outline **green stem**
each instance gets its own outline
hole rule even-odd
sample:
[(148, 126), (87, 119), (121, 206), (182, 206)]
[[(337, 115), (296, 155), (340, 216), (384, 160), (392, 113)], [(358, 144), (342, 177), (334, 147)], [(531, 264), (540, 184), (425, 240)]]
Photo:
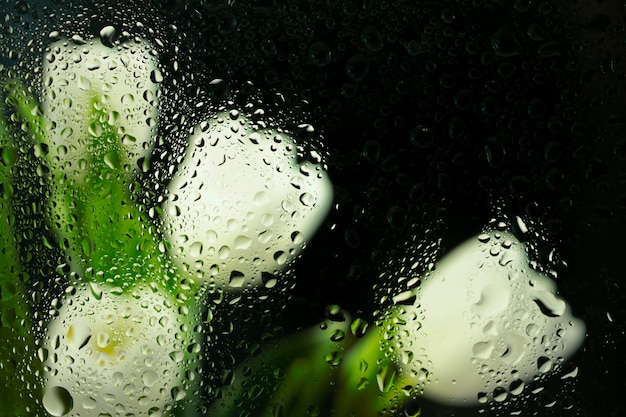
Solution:
[[(22, 135), (27, 137), (29, 144), (39, 158), (39, 171), (46, 176), (49, 186), (46, 195), (49, 206), (46, 219), (57, 239), (56, 244), (65, 257), (70, 268), (69, 279), (90, 283), (96, 297), (99, 291), (109, 291), (115, 295), (130, 293), (138, 288), (149, 287), (153, 290), (168, 293), (176, 304), (172, 306), (180, 315), (182, 334), (188, 337), (190, 346), (196, 342), (193, 332), (201, 307), (201, 289), (191, 278), (176, 270), (167, 256), (167, 247), (145, 210), (134, 199), (131, 190), (139, 187), (132, 180), (131, 170), (122, 151), (120, 131), (115, 114), (100, 103), (97, 94), (92, 94), (91, 105), (87, 117), (91, 126), (90, 137), (84, 139), (86, 155), (84, 167), (80, 161), (64, 161), (62, 145), (55, 149), (50, 137), (46, 118), (33, 95), (19, 81), (11, 81), (7, 89), (7, 103), (15, 109), (13, 121), (21, 124)], [(191, 351), (185, 353), (184, 363), (191, 367), (197, 362), (196, 353)], [(15, 387), (17, 398), (28, 392), (22, 383)], [(32, 339), (25, 339), (23, 344), (27, 350), (36, 345)], [(67, 170), (67, 163), (81, 165), (72, 168), (77, 175), (72, 176)], [(32, 326), (24, 321), (24, 329), (27, 334)], [(14, 236), (8, 230), (3, 236)], [(9, 343), (10, 346), (23, 346), (18, 343)], [(27, 294), (25, 289), (20, 288), (20, 294)], [(41, 395), (33, 393), (34, 397), (40, 399)]]
[[(211, 408), (212, 415), (223, 417), (259, 416), (266, 417), (287, 416), (291, 417), (332, 415), (336, 417), (348, 417), (352, 416), (367, 417), (392, 416), (403, 410), (413, 392), (404, 387), (405, 378), (400, 373), (396, 364), (385, 349), (385, 328), (373, 326), (363, 337), (355, 338), (345, 324), (331, 323), (330, 329), (313, 328), (294, 334), (271, 344), (257, 356), (243, 363), (236, 369), (233, 383), (224, 388), (221, 397)], [(343, 332), (344, 338), (337, 341), (337, 331)]]
[(36, 360), (35, 343), (32, 321), (32, 312), (28, 302), (26, 285), (27, 275), (23, 273), (19, 253), (15, 239), (15, 215), (12, 209), (12, 203), (14, 192), (14, 171), (18, 166), (19, 155), (5, 117), (3, 106), (0, 106), (0, 282), (0, 354), (0, 385), (4, 388), (3, 393), (8, 399), (1, 408), (0, 416), (16, 416), (39, 415), (41, 410), (36, 399), (41, 397), (41, 363)]
[[(82, 161), (64, 161), (62, 145), (55, 150), (46, 127), (46, 119), (34, 97), (15, 81), (10, 92), (10, 103), (14, 105), (23, 122), (24, 130), (28, 132), (49, 170), (50, 192), (50, 209), (49, 221), (56, 233), (59, 247), (67, 254), (68, 264), (88, 281), (124, 291), (145, 283), (179, 296), (188, 287), (188, 297), (197, 287), (188, 281), (181, 286), (172, 265), (166, 255), (166, 244), (141, 206), (134, 201), (130, 190), (137, 187), (130, 176), (130, 169), (123, 151), (115, 114), (100, 103), (97, 94), (93, 93), (87, 117), (91, 126), (90, 135), (82, 141), (87, 147), (85, 166), (81, 166)], [(73, 175), (67, 171), (73, 171), (81, 174)], [(68, 162), (75, 165), (68, 168)]]

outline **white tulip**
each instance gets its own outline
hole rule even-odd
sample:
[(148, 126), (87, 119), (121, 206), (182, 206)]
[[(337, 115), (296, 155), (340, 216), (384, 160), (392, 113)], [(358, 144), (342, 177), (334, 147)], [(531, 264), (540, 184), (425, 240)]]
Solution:
[[(402, 309), (396, 316), (407, 323), (397, 327), (396, 347), (405, 375), (410, 382), (422, 388), (425, 397), (440, 403), (451, 405), (475, 405), (493, 400), (502, 401), (512, 395), (518, 395), (523, 391), (524, 385), (548, 372), (573, 355), (582, 344), (585, 333), (585, 323), (573, 316), (566, 301), (555, 295), (556, 285), (550, 278), (530, 268), (524, 245), (509, 233), (494, 232), (470, 239), (443, 257), (416, 292), (416, 303)], [(411, 298), (406, 294), (402, 294), (396, 300)]]
[(131, 294), (115, 295), (108, 291), (97, 290), (95, 286), (91, 285), (68, 297), (57, 316), (49, 323), (46, 343), (49, 356), (47, 364), (46, 381), (43, 405), (52, 416), (94, 417), (108, 415), (160, 416), (167, 415), (173, 401), (184, 394), (179, 385), (181, 377), (177, 359), (183, 356), (185, 342), (180, 333), (181, 320), (168, 297), (144, 287)]
[(60, 169), (71, 178), (81, 181), (84, 177), (84, 162), (88, 161), (90, 142), (97, 142), (102, 132), (102, 123), (94, 123), (90, 118), (95, 107), (104, 111), (108, 118), (104, 122), (116, 127), (126, 161), (135, 169), (139, 159), (148, 155), (154, 143), (157, 131), (159, 86), (161, 76), (157, 67), (158, 63), (148, 42), (141, 40), (125, 42), (111, 47), (105, 46), (97, 37), (88, 41), (74, 40), (56, 41), (50, 45), (43, 61), (43, 90), (42, 107), (50, 126), (48, 139), (51, 153), (60, 160)]
[(331, 182), (320, 166), (309, 162), (298, 162), (296, 144), (291, 136), (277, 129), (258, 127), (246, 117), (235, 112), (219, 114), (196, 128), (190, 138), (185, 156), (169, 186), (170, 197), (164, 205), (165, 232), (171, 242), (173, 258), (191, 272), (200, 274), (207, 280), (213, 279), (218, 286), (236, 288), (263, 284), (268, 287), (275, 285), (275, 279), (262, 273), (275, 274), (288, 265), (312, 237), (329, 211), (333, 199)]

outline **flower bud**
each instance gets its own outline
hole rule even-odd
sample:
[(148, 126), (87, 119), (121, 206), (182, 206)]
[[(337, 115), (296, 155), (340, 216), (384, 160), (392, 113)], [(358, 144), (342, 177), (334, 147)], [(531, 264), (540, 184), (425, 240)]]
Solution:
[(165, 232), (171, 243), (173, 257), (180, 265), (207, 280), (214, 280), (219, 287), (240, 288), (251, 285), (275, 286), (275, 275), (289, 264), (311, 239), (329, 211), (333, 199), (331, 182), (319, 163), (298, 160), (296, 144), (289, 134), (280, 130), (258, 126), (242, 115), (221, 113), (209, 121), (196, 127), (189, 140), (185, 156), (168, 188), (170, 195), (164, 206)]
[(132, 294), (115, 295), (109, 291), (103, 291), (92, 284), (68, 298), (56, 317), (49, 323), (46, 344), (48, 355), (45, 390), (43, 400), (44, 407), (53, 416), (78, 416), (85, 417), (120, 414), (142, 416), (165, 414), (175, 399), (169, 394), (184, 391), (180, 386), (182, 367), (174, 360), (179, 356), (183, 357), (185, 339), (180, 336), (181, 320), (167, 296), (144, 288)]
[[(102, 125), (107, 124), (116, 127), (123, 156), (135, 168), (139, 159), (148, 155), (156, 136), (158, 113), (158, 102), (160, 77), (157, 66), (157, 61), (148, 42), (144, 41), (127, 42), (108, 47), (96, 38), (85, 42), (78, 42), (67, 40), (53, 42), (44, 58), (43, 69), (43, 96), (42, 105), (48, 124), (50, 152), (59, 160), (59, 164), (64, 173), (77, 180), (84, 178), (85, 163), (89, 161), (90, 148), (102, 140)], [(106, 120), (94, 120), (93, 114), (107, 114)]]
[(547, 373), (572, 356), (583, 343), (586, 325), (579, 319), (574, 317), (567, 302), (556, 294), (556, 285), (550, 278), (530, 268), (524, 245), (509, 233), (492, 232), (470, 239), (444, 256), (433, 271), (424, 279), (413, 305), (401, 309), (396, 315), (397, 326), (396, 349), (406, 376), (416, 385), (423, 388), (424, 396), (437, 402), (450, 405), (475, 405), (492, 400), (503, 401), (509, 396), (520, 394), (527, 383)]

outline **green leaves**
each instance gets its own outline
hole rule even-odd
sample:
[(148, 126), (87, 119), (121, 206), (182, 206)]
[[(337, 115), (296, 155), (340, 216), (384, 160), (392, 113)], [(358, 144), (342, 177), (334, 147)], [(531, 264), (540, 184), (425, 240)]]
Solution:
[(9, 124), (4, 111), (4, 106), (0, 106), (0, 194), (0, 340), (4, 341), (0, 345), (0, 386), (4, 387), (4, 393), (11, 400), (0, 408), (0, 416), (16, 416), (38, 414), (38, 408), (35, 399), (40, 397), (41, 389), (41, 363), (37, 361), (35, 351), (36, 347), (32, 321), (32, 312), (28, 302), (25, 275), (19, 260), (20, 256), (16, 240), (15, 218), (13, 207), (15, 170), (19, 156), (16, 150), (16, 142), (9, 128)]
[(65, 253), (72, 270), (86, 276), (88, 280), (123, 289), (130, 289), (140, 283), (147, 283), (171, 291), (176, 289), (176, 281), (168, 278), (168, 261), (160, 248), (162, 240), (145, 212), (132, 196), (131, 189), (137, 188), (130, 175), (131, 171), (122, 150), (120, 129), (112, 112), (103, 105), (95, 91), (92, 95), (89, 113), (85, 115), (91, 128), (86, 138), (71, 138), (74, 142), (68, 141), (68, 147), (80, 143), (85, 144), (87, 157), (79, 161), (68, 161), (79, 165), (74, 169), (82, 169), (83, 175), (79, 178), (67, 175), (67, 162), (63, 157), (63, 147), (53, 148), (45, 128), (48, 124), (34, 98), (19, 83), (14, 83), (8, 100), (15, 108), (25, 131), (33, 139), (35, 154), (43, 164), (49, 187), (49, 222), (54, 230), (59, 248)]

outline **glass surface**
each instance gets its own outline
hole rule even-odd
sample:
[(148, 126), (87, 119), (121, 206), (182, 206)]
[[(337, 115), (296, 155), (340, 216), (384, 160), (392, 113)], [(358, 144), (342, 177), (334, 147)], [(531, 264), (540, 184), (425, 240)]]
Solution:
[(0, 86), (0, 366), (1, 416), (213, 416), (587, 416), (623, 414), (625, 296), (621, 260), (626, 232), (626, 204), (623, 6), (616, 2), (496, 1), (177, 0), (133, 1), (0, 1)]

